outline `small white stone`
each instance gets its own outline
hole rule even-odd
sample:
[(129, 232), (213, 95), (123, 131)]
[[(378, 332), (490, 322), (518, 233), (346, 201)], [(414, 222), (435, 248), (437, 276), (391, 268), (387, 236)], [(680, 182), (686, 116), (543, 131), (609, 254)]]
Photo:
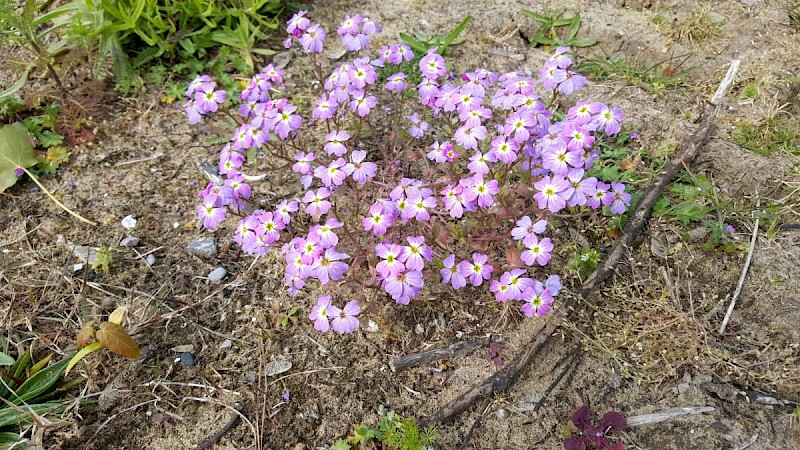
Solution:
[(128, 230), (134, 229), (137, 223), (137, 220), (130, 215), (129, 215), (122, 219), (121, 223), (124, 228)]
[(379, 327), (377, 323), (370, 319), (367, 323), (366, 330), (367, 332), (371, 332), (374, 333), (379, 331)]
[(209, 281), (214, 282), (218, 282), (222, 280), (227, 274), (227, 270), (221, 267), (217, 267), (210, 272), (208, 276)]

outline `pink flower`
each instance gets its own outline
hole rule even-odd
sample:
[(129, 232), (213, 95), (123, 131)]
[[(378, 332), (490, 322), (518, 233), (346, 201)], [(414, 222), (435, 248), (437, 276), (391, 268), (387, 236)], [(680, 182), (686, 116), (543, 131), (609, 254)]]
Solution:
[(493, 270), (492, 266), (488, 264), (488, 256), (478, 253), (473, 253), (472, 258), (472, 262), (466, 261), (462, 261), (459, 265), (459, 273), (466, 278), (469, 278), (470, 282), (473, 286), (480, 286), (484, 281), (489, 279)]
[(369, 216), (362, 219), (362, 224), (365, 230), (372, 230), (375, 236), (379, 236), (385, 234), (388, 227), (392, 225), (393, 221), (393, 217), (385, 210), (383, 204), (379, 202), (377, 202), (371, 206), (369, 212)]
[(348, 258), (347, 254), (338, 252), (333, 248), (327, 248), (323, 254), (315, 260), (311, 267), (311, 270), (314, 277), (318, 278), (321, 284), (325, 284), (330, 280), (338, 280), (348, 269), (348, 265), (340, 260)]
[(382, 286), (385, 291), (390, 294), (395, 301), (400, 304), (408, 304), (411, 298), (416, 297), (424, 284), (424, 280), (421, 271), (405, 271), (385, 278), (382, 282)]
[(598, 129), (603, 128), (606, 134), (610, 136), (614, 135), (620, 132), (620, 122), (624, 120), (624, 117), (619, 108), (615, 107), (611, 110), (607, 105), (602, 105), (602, 108), (598, 114), (594, 117), (593, 121), (596, 125)]
[(625, 212), (627, 208), (630, 204), (631, 199), (631, 195), (625, 192), (625, 185), (616, 181), (611, 183), (613, 194), (613, 201), (611, 205), (610, 209), (613, 214), (621, 214)]
[(325, 29), (318, 24), (311, 24), (299, 38), (300, 43), (306, 52), (311, 53), (320, 53), (323, 49), (323, 44), (327, 37)]
[(198, 219), (202, 221), (204, 229), (215, 229), (226, 217), (227, 213), (224, 207), (217, 206), (216, 198), (212, 196), (208, 196), (202, 205), (198, 205), (196, 209), (198, 214)]
[(319, 239), (320, 246), (325, 249), (332, 248), (338, 244), (338, 237), (333, 230), (342, 227), (343, 223), (334, 218), (329, 218), (324, 225), (316, 225), (311, 228), (310, 232), (316, 234)]
[(550, 177), (544, 177), (533, 186), (539, 191), (533, 198), (537, 200), (539, 209), (548, 209), (552, 212), (558, 212), (566, 206), (566, 200), (560, 195), (570, 187), (570, 185), (563, 176), (557, 175)]
[(368, 115), (372, 108), (374, 108), (377, 104), (377, 99), (373, 96), (365, 96), (365, 92), (361, 91), (353, 94), (353, 99), (350, 104), (351, 110), (357, 113), (361, 117)]
[(328, 294), (320, 297), (308, 317), (310, 320), (314, 321), (314, 328), (318, 331), (323, 332), (327, 332), (330, 328), (329, 315), (333, 309), (331, 305), (331, 298)]
[(472, 173), (476, 175), (486, 175), (490, 170), (488, 163), (491, 161), (489, 156), (484, 154), (477, 150), (470, 158), (470, 162), (467, 167), (470, 171)]
[(401, 260), (401, 256), (403, 253), (403, 247), (395, 244), (378, 244), (375, 249), (375, 254), (383, 260), (377, 264), (376, 269), (379, 275), (383, 278), (385, 278), (396, 275), (406, 269), (405, 266)]
[(436, 207), (436, 201), (434, 197), (429, 194), (425, 196), (419, 194), (417, 195), (406, 199), (406, 205), (402, 213), (408, 218), (414, 218), (419, 221), (427, 221), (431, 218), (428, 209)]
[(529, 265), (537, 264), (544, 267), (549, 261), (551, 257), (550, 253), (554, 247), (550, 239), (551, 238), (545, 238), (539, 241), (537, 236), (531, 236), (525, 245), (527, 249), (526, 251), (522, 252), (521, 257), (522, 261)]
[(296, 30), (303, 31), (311, 24), (308, 18), (304, 17), (307, 12), (306, 10), (301, 10), (292, 16), (290, 20), (287, 22), (287, 26), (286, 31), (290, 34), (295, 35)]
[(443, 267), (440, 271), (443, 283), (450, 283), (454, 289), (459, 289), (466, 286), (466, 278), (459, 272), (459, 264), (455, 264), (455, 255), (452, 254), (443, 260)]
[(425, 245), (425, 240), (423, 236), (412, 237), (410, 236), (406, 238), (409, 244), (410, 245), (402, 247), (402, 250), (399, 259), (405, 266), (408, 270), (415, 271), (422, 271), (424, 268), (425, 261), (431, 262), (432, 258), (432, 250), (430, 246)]
[(277, 116), (274, 128), (275, 133), (279, 136), (280, 139), (286, 139), (291, 132), (296, 130), (300, 127), (302, 120), (301, 115), (293, 114), (297, 109), (295, 106), (287, 104)]
[(522, 143), (526, 141), (530, 138), (530, 133), (529, 128), (536, 126), (536, 121), (528, 110), (521, 110), (514, 113), (506, 119), (505, 123), (506, 123), (503, 131), (506, 136), (513, 136), (513, 140), (518, 143)]
[(306, 208), (306, 213), (312, 216), (319, 216), (327, 213), (331, 207), (331, 202), (325, 199), (329, 197), (331, 192), (326, 187), (321, 187), (316, 192), (310, 191), (306, 192), (302, 200), (308, 204)]
[(282, 200), (276, 207), (275, 214), (284, 224), (288, 225), (291, 221), (291, 214), (299, 210), (298, 202), (294, 201)]
[(338, 102), (333, 98), (329, 98), (328, 94), (323, 94), (320, 98), (315, 101), (315, 107), (312, 113), (312, 117), (316, 119), (322, 120), (326, 120), (332, 118), (334, 113), (338, 107)]
[(385, 86), (388, 91), (398, 92), (402, 92), (406, 90), (407, 86), (406, 79), (407, 78), (405, 74), (401, 72), (402, 73), (397, 73), (388, 77), (387, 82)]
[(542, 283), (537, 281), (532, 287), (523, 292), (522, 298), (526, 303), (519, 309), (528, 317), (533, 317), (534, 315), (541, 317), (551, 310), (551, 305), (553, 302), (553, 298), (549, 291), (544, 286)]
[(345, 172), (342, 168), (346, 165), (346, 161), (342, 158), (339, 158), (331, 162), (328, 167), (319, 166), (314, 171), (314, 175), (321, 180), (326, 187), (339, 186), (343, 183), (347, 176)]
[(328, 313), (333, 318), (331, 328), (339, 334), (352, 333), (359, 327), (359, 321), (356, 317), (361, 313), (361, 309), (358, 305), (356, 301), (352, 300), (346, 304), (344, 308), (341, 310), (334, 306), (328, 307)]
[(430, 79), (436, 79), (445, 75), (447, 70), (445, 61), (443, 57), (435, 53), (436, 48), (430, 49), (426, 55), (422, 57), (419, 63), (419, 68), (423, 77)]
[(477, 203), (480, 207), (485, 208), (491, 206), (494, 202), (493, 196), (499, 193), (499, 186), (497, 180), (484, 181), (482, 174), (473, 176), (473, 177), (461, 180), (464, 186), (464, 197), (468, 202), (477, 201)]
[(226, 91), (222, 90), (215, 90), (216, 84), (213, 82), (207, 82), (201, 84), (199, 89), (194, 94), (194, 105), (197, 110), (205, 114), (217, 111), (218, 105), (226, 102)]
[(326, 139), (327, 143), (325, 144), (324, 149), (328, 155), (334, 154), (338, 157), (343, 155), (348, 151), (344, 143), (350, 139), (350, 135), (345, 131), (338, 131), (334, 130), (326, 135)]
[(526, 245), (537, 237), (535, 236), (542, 233), (545, 231), (547, 224), (547, 220), (540, 220), (535, 223), (534, 224), (529, 216), (524, 216), (516, 222), (516, 226), (511, 233), (513, 239), (523, 241), (523, 245)]
[(465, 149), (477, 148), (478, 144), (477, 145), (478, 140), (482, 140), (485, 139), (487, 131), (484, 126), (470, 127), (462, 126), (457, 129), (454, 135), (454, 141)]
[(367, 179), (375, 176), (377, 169), (377, 164), (370, 162), (363, 162), (366, 156), (367, 152), (362, 150), (356, 150), (351, 153), (350, 158), (351, 162), (345, 165), (343, 169), (348, 176), (352, 176), (353, 180), (362, 185), (366, 183)]
[(428, 131), (430, 126), (428, 122), (423, 121), (418, 117), (418, 113), (414, 112), (409, 118), (412, 124), (412, 125), (409, 129), (409, 134), (413, 137), (418, 139), (422, 137), (426, 131)]
[(503, 136), (497, 136), (490, 142), (490, 150), (493, 158), (497, 161), (507, 164), (513, 163), (517, 158), (517, 152), (519, 149), (519, 144), (513, 140), (508, 140)]

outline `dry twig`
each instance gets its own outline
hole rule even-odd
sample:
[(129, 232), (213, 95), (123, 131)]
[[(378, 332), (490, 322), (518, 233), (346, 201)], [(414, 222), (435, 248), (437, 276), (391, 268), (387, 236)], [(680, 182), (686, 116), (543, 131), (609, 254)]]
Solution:
[(481, 338), (468, 340), (457, 342), (446, 347), (402, 356), (392, 358), (390, 362), (390, 366), (393, 371), (400, 370), (422, 364), (435, 359), (455, 357), (466, 357), (478, 348), (493, 342), (500, 342), (499, 336), (492, 335)]
[[(756, 220), (754, 225), (749, 249), (739, 280), (724, 318), (719, 330), (719, 334), (723, 334), (732, 315), (735, 305), (740, 294), (751, 262), (757, 238), (759, 227), (760, 217), (757, 210)], [(756, 208), (760, 207), (760, 200), (757, 200)]]

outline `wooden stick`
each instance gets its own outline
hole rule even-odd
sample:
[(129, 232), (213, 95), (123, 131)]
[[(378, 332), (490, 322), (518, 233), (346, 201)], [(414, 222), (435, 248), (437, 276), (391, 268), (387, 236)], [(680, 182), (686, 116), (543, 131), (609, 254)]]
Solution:
[(241, 420), (241, 407), (236, 407), (237, 413), (233, 415), (229, 421), (225, 425), (212, 435), (207, 438), (198, 445), (194, 450), (206, 450), (212, 447), (226, 434), (238, 425)]
[(499, 336), (491, 335), (481, 338), (468, 340), (457, 342), (446, 347), (392, 358), (390, 362), (390, 367), (393, 371), (400, 370), (418, 365), (435, 359), (467, 356), (480, 347), (493, 342), (500, 342)]
[(715, 408), (707, 406), (691, 406), (687, 407), (679, 407), (671, 408), (655, 413), (635, 416), (627, 418), (627, 425), (630, 427), (634, 427), (658, 423), (666, 421), (683, 416), (700, 414), (714, 411)]
[(553, 382), (548, 386), (541, 399), (536, 404), (533, 409), (533, 413), (537, 413), (539, 409), (543, 406), (547, 398), (558, 385), (566, 375), (574, 366), (581, 354), (582, 346), (581, 342), (577, 341), (572, 353), (568, 356), (568, 360), (559, 374)]
[[(756, 220), (753, 229), (749, 250), (736, 288), (719, 330), (719, 334), (723, 334), (732, 315), (735, 305), (740, 294), (751, 262), (758, 235), (760, 217), (757, 210)], [(757, 199), (756, 208), (760, 208), (760, 199)]]
[[(575, 315), (579, 299), (587, 299), (611, 274), (616, 264), (634, 244), (634, 239), (650, 218), (653, 206), (663, 190), (672, 180), (678, 172), (693, 161), (699, 150), (708, 140), (716, 129), (714, 121), (719, 110), (719, 105), (706, 114), (693, 135), (679, 147), (676, 157), (667, 164), (649, 186), (628, 221), (619, 240), (615, 244), (605, 259), (586, 280), (578, 291), (579, 295), (570, 297), (565, 303), (566, 316)], [(420, 424), (440, 423), (448, 420), (468, 408), (478, 400), (499, 391), (504, 391), (514, 384), (526, 367), (542, 349), (556, 330), (559, 316), (547, 321), (542, 329), (534, 335), (523, 351), (505, 367), (443, 407), (431, 416), (420, 420)]]

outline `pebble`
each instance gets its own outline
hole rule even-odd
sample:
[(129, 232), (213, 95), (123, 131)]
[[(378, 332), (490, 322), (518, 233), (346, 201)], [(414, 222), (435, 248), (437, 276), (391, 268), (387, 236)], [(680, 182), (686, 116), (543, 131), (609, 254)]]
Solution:
[(188, 366), (194, 366), (195, 364), (195, 359), (192, 353), (188, 352), (184, 352), (180, 354), (180, 361), (183, 365)]
[(266, 376), (268, 377), (284, 373), (290, 370), (292, 366), (292, 363), (286, 359), (281, 357), (265, 364), (265, 368)]
[(233, 343), (231, 339), (227, 339), (221, 343), (219, 347), (220, 350), (224, 350), (229, 349), (231, 348)]
[(374, 333), (379, 331), (379, 327), (377, 323), (370, 319), (369, 319), (367, 323), (366, 330), (367, 332), (371, 332)]
[(121, 224), (125, 229), (130, 230), (136, 227), (137, 221), (132, 215), (129, 215), (122, 219)]
[(141, 240), (137, 237), (133, 236), (126, 236), (126, 237), (122, 239), (119, 245), (123, 247), (135, 247), (139, 245), (140, 241)]
[(223, 267), (217, 267), (210, 272), (208, 276), (209, 281), (214, 282), (216, 282), (215, 283), (220, 281), (226, 276), (227, 272)]
[(197, 255), (205, 257), (209, 257), (214, 255), (217, 251), (217, 242), (213, 239), (200, 239), (192, 242), (187, 245), (187, 249), (191, 252)]
[(496, 416), (501, 419), (505, 419), (509, 417), (509, 414), (507, 410), (503, 408), (501, 408), (496, 412)]
[(146, 259), (146, 264), (147, 262), (148, 266), (152, 266), (156, 263), (156, 259), (154, 255), (150, 254), (151, 255), (148, 255)]

